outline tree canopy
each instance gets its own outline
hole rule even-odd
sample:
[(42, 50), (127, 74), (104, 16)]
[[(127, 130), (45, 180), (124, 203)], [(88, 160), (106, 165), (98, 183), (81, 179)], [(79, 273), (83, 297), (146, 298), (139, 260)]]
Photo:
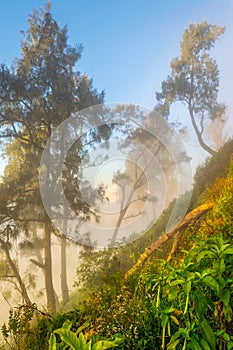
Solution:
[(224, 104), (218, 103), (217, 98), (219, 87), (219, 71), (216, 61), (210, 57), (209, 51), (214, 45), (216, 41), (224, 32), (224, 27), (210, 24), (206, 21), (196, 24), (191, 22), (189, 26), (184, 32), (180, 47), (180, 56), (173, 59), (170, 64), (171, 69), (171, 73), (166, 80), (162, 82), (161, 91), (156, 93), (158, 104), (155, 108), (160, 110), (163, 115), (168, 117), (171, 104), (175, 102), (181, 102), (187, 107), (196, 136), (201, 147), (210, 154), (214, 155), (215, 151), (205, 140), (204, 133), (207, 119), (213, 120), (220, 119), (224, 117), (225, 108)]
[[(14, 220), (15, 226), (20, 224), (22, 229), (22, 222), (39, 222), (44, 225), (44, 263), (37, 263), (44, 271), (48, 310), (53, 314), (56, 308), (54, 291), (52, 279), (52, 267), (51, 240), (52, 226), (42, 204), (39, 192), (39, 171), (41, 155), (52, 132), (60, 123), (82, 108), (101, 103), (104, 97), (104, 92), (99, 93), (93, 88), (92, 81), (86, 74), (82, 75), (77, 69), (76, 65), (81, 55), (82, 46), (71, 47), (68, 43), (66, 26), (61, 28), (51, 14), (50, 9), (50, 4), (43, 10), (39, 11), (35, 10), (28, 20), (29, 28), (23, 34), (24, 38), (21, 47), (21, 57), (16, 59), (11, 68), (2, 64), (0, 70), (0, 136), (5, 145), (10, 144), (5, 150), (9, 157), (2, 184), (1, 189), (7, 198), (7, 204), (12, 209), (8, 212), (10, 220)], [(52, 176), (55, 183), (58, 177), (52, 170), (52, 163), (48, 169), (48, 177)], [(83, 206), (78, 206), (81, 214)], [(85, 207), (85, 212), (89, 209)]]

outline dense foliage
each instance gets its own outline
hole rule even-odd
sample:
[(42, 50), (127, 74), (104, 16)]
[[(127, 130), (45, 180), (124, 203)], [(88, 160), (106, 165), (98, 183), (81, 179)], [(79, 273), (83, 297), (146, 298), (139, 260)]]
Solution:
[[(83, 339), (84, 344), (94, 344), (101, 339), (121, 339), (121, 344), (118, 343), (118, 349), (231, 349), (233, 345), (233, 321), (232, 317), (233, 297), (233, 274), (232, 270), (233, 256), (232, 230), (233, 214), (233, 164), (231, 164), (226, 177), (217, 178), (201, 198), (214, 201), (214, 207), (201, 219), (189, 226), (183, 234), (176, 257), (170, 262), (166, 262), (167, 248), (163, 252), (163, 258), (154, 254), (142, 269), (125, 281), (120, 273), (117, 267), (115, 271), (111, 271), (106, 268), (111, 262), (111, 257), (105, 253), (101, 258), (106, 263), (99, 266), (104, 266), (102, 283), (92, 288), (92, 292), (78, 305), (76, 310), (51, 318), (47, 315), (42, 315), (35, 309), (27, 309), (21, 308), (12, 313), (8, 325), (2, 329), (6, 340), (13, 336), (17, 349), (48, 349), (49, 339), (51, 344), (56, 333), (56, 340), (58, 346), (64, 338), (59, 336), (64, 331), (55, 331), (66, 326), (69, 319), (70, 331), (77, 333), (78, 328), (84, 326), (82, 332), (78, 331), (78, 340)], [(34, 342), (40, 333), (40, 341)], [(113, 266), (117, 263), (114, 257)], [(93, 254), (96, 262), (96, 254)], [(98, 275), (101, 276), (101, 268)]]

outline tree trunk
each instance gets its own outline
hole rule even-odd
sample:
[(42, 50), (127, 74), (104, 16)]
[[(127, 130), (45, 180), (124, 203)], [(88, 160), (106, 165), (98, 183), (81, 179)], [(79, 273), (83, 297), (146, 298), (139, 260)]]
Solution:
[[(42, 255), (41, 254), (40, 250), (36, 247), (35, 249), (35, 253), (37, 260), (37, 261), (33, 259), (30, 259), (30, 261), (42, 270), (44, 277), (44, 281), (45, 279), (45, 266)], [(38, 238), (37, 233), (37, 226), (35, 225), (34, 224), (32, 228), (33, 236), (32, 234), (33, 242), (34, 243), (36, 243)], [(57, 300), (56, 304), (58, 304), (58, 297), (54, 288), (54, 294), (56, 302)]]
[(211, 148), (204, 142), (202, 138), (202, 134), (199, 130), (196, 123), (193, 111), (193, 109), (190, 105), (189, 107), (189, 112), (191, 119), (192, 124), (195, 132), (198, 139), (198, 141), (202, 148), (211, 155), (215, 155), (217, 152)]
[(45, 285), (47, 301), (47, 311), (53, 315), (57, 314), (56, 313), (56, 304), (54, 291), (52, 277), (52, 263), (51, 242), (51, 235), (50, 224), (48, 221), (44, 223), (44, 261)]
[[(126, 213), (131, 203), (130, 202), (131, 199), (133, 194), (133, 190), (132, 189), (128, 203), (124, 208), (124, 204), (125, 194), (123, 191), (123, 198), (121, 203), (121, 207), (118, 219), (114, 230), (113, 235), (110, 242), (109, 247), (110, 248), (114, 246), (116, 242), (117, 237), (122, 221), (123, 220)], [(124, 192), (124, 189), (123, 190)]]
[(26, 303), (28, 305), (32, 305), (31, 301), (28, 295), (26, 287), (21, 277), (18, 269), (15, 263), (12, 259), (10, 255), (8, 244), (8, 243), (5, 242), (1, 240), (0, 241), (1, 246), (4, 251), (6, 258), (7, 262), (11, 268), (14, 275), (19, 284), (22, 297), (23, 303)]
[(66, 245), (67, 247), (66, 237), (61, 237), (61, 284), (62, 298), (63, 304), (66, 304), (69, 300), (69, 293), (67, 281), (67, 270), (66, 251)]

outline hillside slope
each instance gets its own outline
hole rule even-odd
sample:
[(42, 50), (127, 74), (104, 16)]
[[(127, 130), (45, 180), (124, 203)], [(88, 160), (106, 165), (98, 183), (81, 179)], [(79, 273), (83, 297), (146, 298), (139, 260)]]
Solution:
[[(61, 327), (66, 320), (70, 321), (70, 331), (75, 332), (81, 325), (84, 336), (83, 342), (96, 341), (101, 338), (115, 339), (118, 349), (140, 349), (144, 350), (159, 349), (227, 350), (233, 348), (233, 187), (233, 165), (231, 161), (233, 150), (233, 141), (229, 141), (216, 156), (208, 160), (204, 166), (199, 168), (195, 177), (194, 194), (189, 213), (172, 231), (165, 232), (166, 222), (173, 204), (163, 213), (154, 227), (139, 239), (131, 244), (114, 250), (106, 250), (102, 252), (85, 251), (84, 255), (85, 261), (78, 270), (79, 278), (76, 282), (77, 286), (81, 283), (87, 293), (80, 304), (70, 312), (58, 314), (55, 318), (22, 308), (12, 313), (8, 327), (3, 328), (5, 337), (13, 334), (15, 341), (20, 340), (20, 349), (31, 350), (48, 349), (48, 340), (53, 331)], [(54, 343), (52, 349), (65, 348), (64, 338), (52, 335)], [(150, 253), (140, 257), (144, 251)], [(39, 336), (40, 346), (36, 340)], [(69, 327), (66, 322), (64, 328)]]

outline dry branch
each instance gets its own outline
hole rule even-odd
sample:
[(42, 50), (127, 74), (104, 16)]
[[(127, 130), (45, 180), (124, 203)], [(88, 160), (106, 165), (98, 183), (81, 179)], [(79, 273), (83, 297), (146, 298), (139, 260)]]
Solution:
[(176, 249), (176, 246), (178, 242), (180, 231), (184, 229), (189, 226), (192, 222), (196, 220), (206, 212), (213, 208), (213, 202), (210, 202), (202, 204), (187, 214), (172, 230), (163, 234), (159, 239), (155, 241), (147, 248), (146, 249), (143, 254), (141, 254), (137, 262), (125, 275), (125, 280), (127, 280), (129, 276), (130, 276), (147, 260), (149, 256), (163, 244), (171, 238), (176, 234), (179, 235), (175, 238), (178, 240), (173, 242), (175, 242), (175, 247), (174, 244), (171, 252), (170, 255), (173, 254), (173, 250)]

